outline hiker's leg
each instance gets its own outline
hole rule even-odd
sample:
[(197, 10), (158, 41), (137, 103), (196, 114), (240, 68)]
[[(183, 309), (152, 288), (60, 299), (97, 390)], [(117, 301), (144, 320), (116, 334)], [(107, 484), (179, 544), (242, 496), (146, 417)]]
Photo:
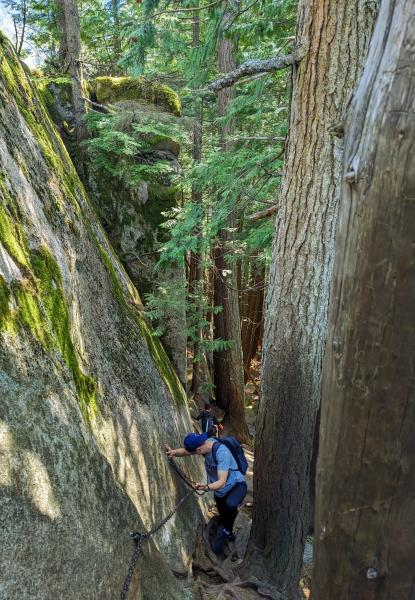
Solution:
[(238, 484), (233, 487), (228, 494), (224, 497), (225, 501), (226, 510), (225, 511), (225, 517), (223, 523), (226, 529), (232, 534), (233, 529), (233, 525), (236, 518), (238, 512), (238, 508), (244, 499), (247, 493), (247, 486), (244, 482), (243, 484)]
[(226, 505), (226, 495), (225, 497), (221, 497), (215, 496), (215, 500), (217, 509), (219, 514), (219, 521), (221, 525), (225, 525), (223, 519), (225, 518), (226, 520), (226, 510), (227, 512)]

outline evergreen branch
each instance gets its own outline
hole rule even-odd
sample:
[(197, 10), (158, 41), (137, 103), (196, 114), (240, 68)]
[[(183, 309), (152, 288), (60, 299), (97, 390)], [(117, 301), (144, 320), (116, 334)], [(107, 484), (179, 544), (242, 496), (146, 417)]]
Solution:
[(238, 12), (234, 15), (232, 21), (227, 25), (226, 30), (230, 30), (232, 28), (231, 27), (237, 18), (252, 8), (258, 1), (259, 0), (254, 0), (251, 4), (246, 7)]

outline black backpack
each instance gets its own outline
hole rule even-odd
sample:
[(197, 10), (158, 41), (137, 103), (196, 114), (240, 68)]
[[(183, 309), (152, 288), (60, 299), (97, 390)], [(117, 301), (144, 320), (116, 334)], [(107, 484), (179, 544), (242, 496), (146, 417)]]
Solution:
[(214, 426), (214, 416), (211, 414), (207, 414), (209, 415), (204, 414), (203, 417), (202, 424), (203, 422), (203, 433), (209, 433), (210, 429)]
[(224, 444), (230, 451), (237, 464), (238, 470), (244, 475), (246, 474), (248, 467), (248, 462), (245, 455), (244, 451), (241, 445), (237, 439), (233, 436), (225, 436), (216, 441), (213, 445), (212, 450), (212, 455), (216, 463), (216, 454), (220, 444)]

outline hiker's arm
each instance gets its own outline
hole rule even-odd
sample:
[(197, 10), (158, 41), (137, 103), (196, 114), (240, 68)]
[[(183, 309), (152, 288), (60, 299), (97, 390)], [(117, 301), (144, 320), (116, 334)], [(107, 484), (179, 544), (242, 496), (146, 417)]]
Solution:
[(206, 484), (198, 484), (196, 485), (197, 489), (201, 489), (215, 491), (221, 489), (226, 484), (228, 476), (229, 471), (228, 470), (224, 471), (218, 470), (218, 480), (212, 483)]
[(215, 425), (217, 426), (219, 430), (223, 430), (223, 426), (214, 415), (213, 420)]
[(167, 445), (165, 445), (166, 455), (167, 453), (168, 458), (189, 456), (193, 453), (189, 453), (185, 448), (181, 448), (173, 449)]

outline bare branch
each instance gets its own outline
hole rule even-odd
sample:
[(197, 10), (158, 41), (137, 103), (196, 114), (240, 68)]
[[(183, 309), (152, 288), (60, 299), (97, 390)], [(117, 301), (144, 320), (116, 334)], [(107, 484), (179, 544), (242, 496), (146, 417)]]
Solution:
[(108, 106), (103, 105), (93, 101), (86, 97), (82, 96), (82, 100), (83, 100), (94, 107), (93, 108), (105, 114), (111, 114), (112, 112), (116, 112), (116, 109), (110, 105)]
[(240, 79), (245, 76), (255, 75), (260, 73), (273, 72), (286, 68), (296, 62), (296, 58), (294, 53), (267, 59), (249, 60), (243, 63), (236, 69), (227, 73), (220, 78), (208, 84), (206, 89), (210, 91), (217, 92), (227, 87), (231, 86)]
[(272, 215), (277, 212), (277, 205), (273, 205), (273, 206), (253, 214), (248, 217), (249, 221), (254, 222)]

